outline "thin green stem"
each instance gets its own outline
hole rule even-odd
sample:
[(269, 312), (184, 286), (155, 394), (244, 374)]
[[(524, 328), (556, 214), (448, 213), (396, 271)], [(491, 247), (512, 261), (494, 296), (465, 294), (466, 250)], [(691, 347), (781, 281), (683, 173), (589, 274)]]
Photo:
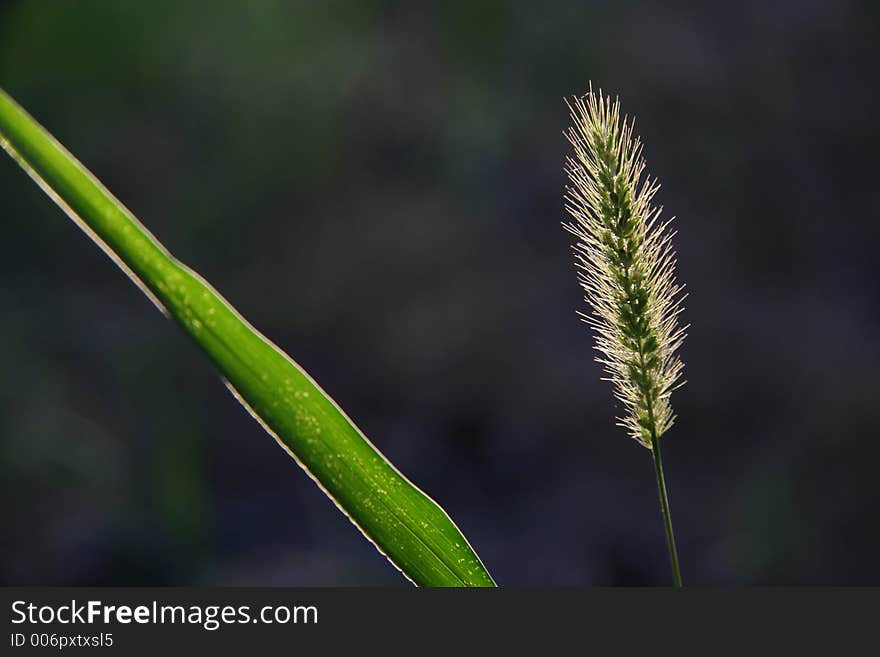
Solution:
[(666, 533), (668, 550), (673, 573), (674, 583), (677, 588), (682, 588), (682, 582), (670, 511), (663, 468), (659, 442), (653, 422), (653, 412), (649, 407), (649, 414), (652, 420), (651, 442), (654, 465), (661, 505), (661, 509)]

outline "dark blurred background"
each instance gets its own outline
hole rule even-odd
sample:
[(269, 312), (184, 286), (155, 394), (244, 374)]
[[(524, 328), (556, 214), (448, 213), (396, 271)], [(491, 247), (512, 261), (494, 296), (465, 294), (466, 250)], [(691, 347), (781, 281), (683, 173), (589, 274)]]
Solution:
[[(593, 360), (592, 336), (574, 313), (583, 306), (562, 222), (564, 96), (584, 92), (589, 81), (621, 97), (626, 111), (637, 116), (649, 168), (664, 184), (659, 200), (676, 219), (680, 279), (688, 284), (685, 387), (672, 397), (680, 421), (665, 439), (664, 455), (685, 581), (693, 585), (880, 584), (880, 402), (880, 265), (878, 3), (812, 0), (738, 3), (534, 2), (129, 2), (0, 0), (0, 83), (96, 173), (177, 256), (200, 272), (255, 324), (311, 372), (393, 462), (449, 511), (502, 585), (665, 585), (670, 577), (650, 455), (615, 426), (611, 391)], [(407, 585), (226, 392), (207, 360), (5, 156), (0, 159), (0, 306), (0, 479), (0, 581), (5, 584)]]

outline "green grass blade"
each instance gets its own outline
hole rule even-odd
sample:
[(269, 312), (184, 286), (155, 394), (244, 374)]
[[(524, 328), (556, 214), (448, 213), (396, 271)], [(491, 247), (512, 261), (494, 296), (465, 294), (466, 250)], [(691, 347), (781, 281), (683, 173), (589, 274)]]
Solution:
[(176, 321), (198, 344), (218, 368), (233, 394), (365, 535), (407, 578), (422, 586), (494, 586), (494, 582), (471, 546), (445, 512), (431, 499), (406, 479), (368, 440), (339, 407), (292, 359), (257, 331), (200, 276), (175, 259), (101, 183), (0, 88), (0, 145), (22, 166), (37, 184), (111, 257), (165, 314)]

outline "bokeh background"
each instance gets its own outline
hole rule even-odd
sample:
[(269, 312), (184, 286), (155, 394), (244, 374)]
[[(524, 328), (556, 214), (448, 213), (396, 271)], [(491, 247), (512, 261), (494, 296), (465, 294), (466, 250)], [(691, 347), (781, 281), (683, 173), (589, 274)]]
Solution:
[[(693, 326), (683, 351), (688, 384), (672, 397), (680, 420), (665, 439), (664, 455), (685, 581), (693, 585), (880, 584), (880, 404), (877, 397), (880, 362), (880, 167), (877, 160), (880, 62), (878, 3), (810, 0), (729, 3), (543, 2), (130, 2), (1, 0), (0, 5), (0, 83), (90, 167), (181, 259), (205, 275), (257, 326), (296, 358), (398, 466), (450, 512), (503, 586), (664, 585), (670, 578), (650, 456), (615, 426), (611, 392), (593, 361), (592, 337), (574, 314), (582, 305), (562, 222), (564, 96), (583, 92), (589, 80), (622, 97), (626, 111), (637, 115), (650, 170), (664, 182), (659, 201), (677, 218), (679, 276), (690, 288), (685, 319)], [(0, 159), (0, 479), (0, 581), (5, 584), (407, 585), (226, 392), (207, 361), (5, 156)]]

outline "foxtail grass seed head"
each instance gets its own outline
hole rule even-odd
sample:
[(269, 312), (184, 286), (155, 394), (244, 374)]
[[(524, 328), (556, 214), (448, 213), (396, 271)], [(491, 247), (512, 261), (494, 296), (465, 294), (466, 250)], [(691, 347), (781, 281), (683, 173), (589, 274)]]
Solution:
[(574, 152), (566, 158), (566, 171), (570, 184), (566, 188), (565, 205), (572, 221), (562, 224), (577, 240), (573, 248), (578, 279), (592, 313), (579, 313), (595, 332), (598, 363), (602, 363), (626, 414), (617, 419), (633, 438), (650, 449), (653, 437), (658, 438), (672, 426), (675, 418), (670, 405), (670, 394), (681, 385), (682, 364), (676, 352), (685, 337), (686, 326), (679, 326), (683, 286), (677, 284), (674, 277), (675, 257), (671, 242), (675, 233), (669, 229), (670, 220), (661, 219), (662, 209), (651, 202), (659, 187), (658, 181), (644, 174), (641, 141), (633, 133), (634, 120), (620, 114), (619, 101), (590, 88), (586, 95), (566, 101), (573, 125), (565, 132)]

